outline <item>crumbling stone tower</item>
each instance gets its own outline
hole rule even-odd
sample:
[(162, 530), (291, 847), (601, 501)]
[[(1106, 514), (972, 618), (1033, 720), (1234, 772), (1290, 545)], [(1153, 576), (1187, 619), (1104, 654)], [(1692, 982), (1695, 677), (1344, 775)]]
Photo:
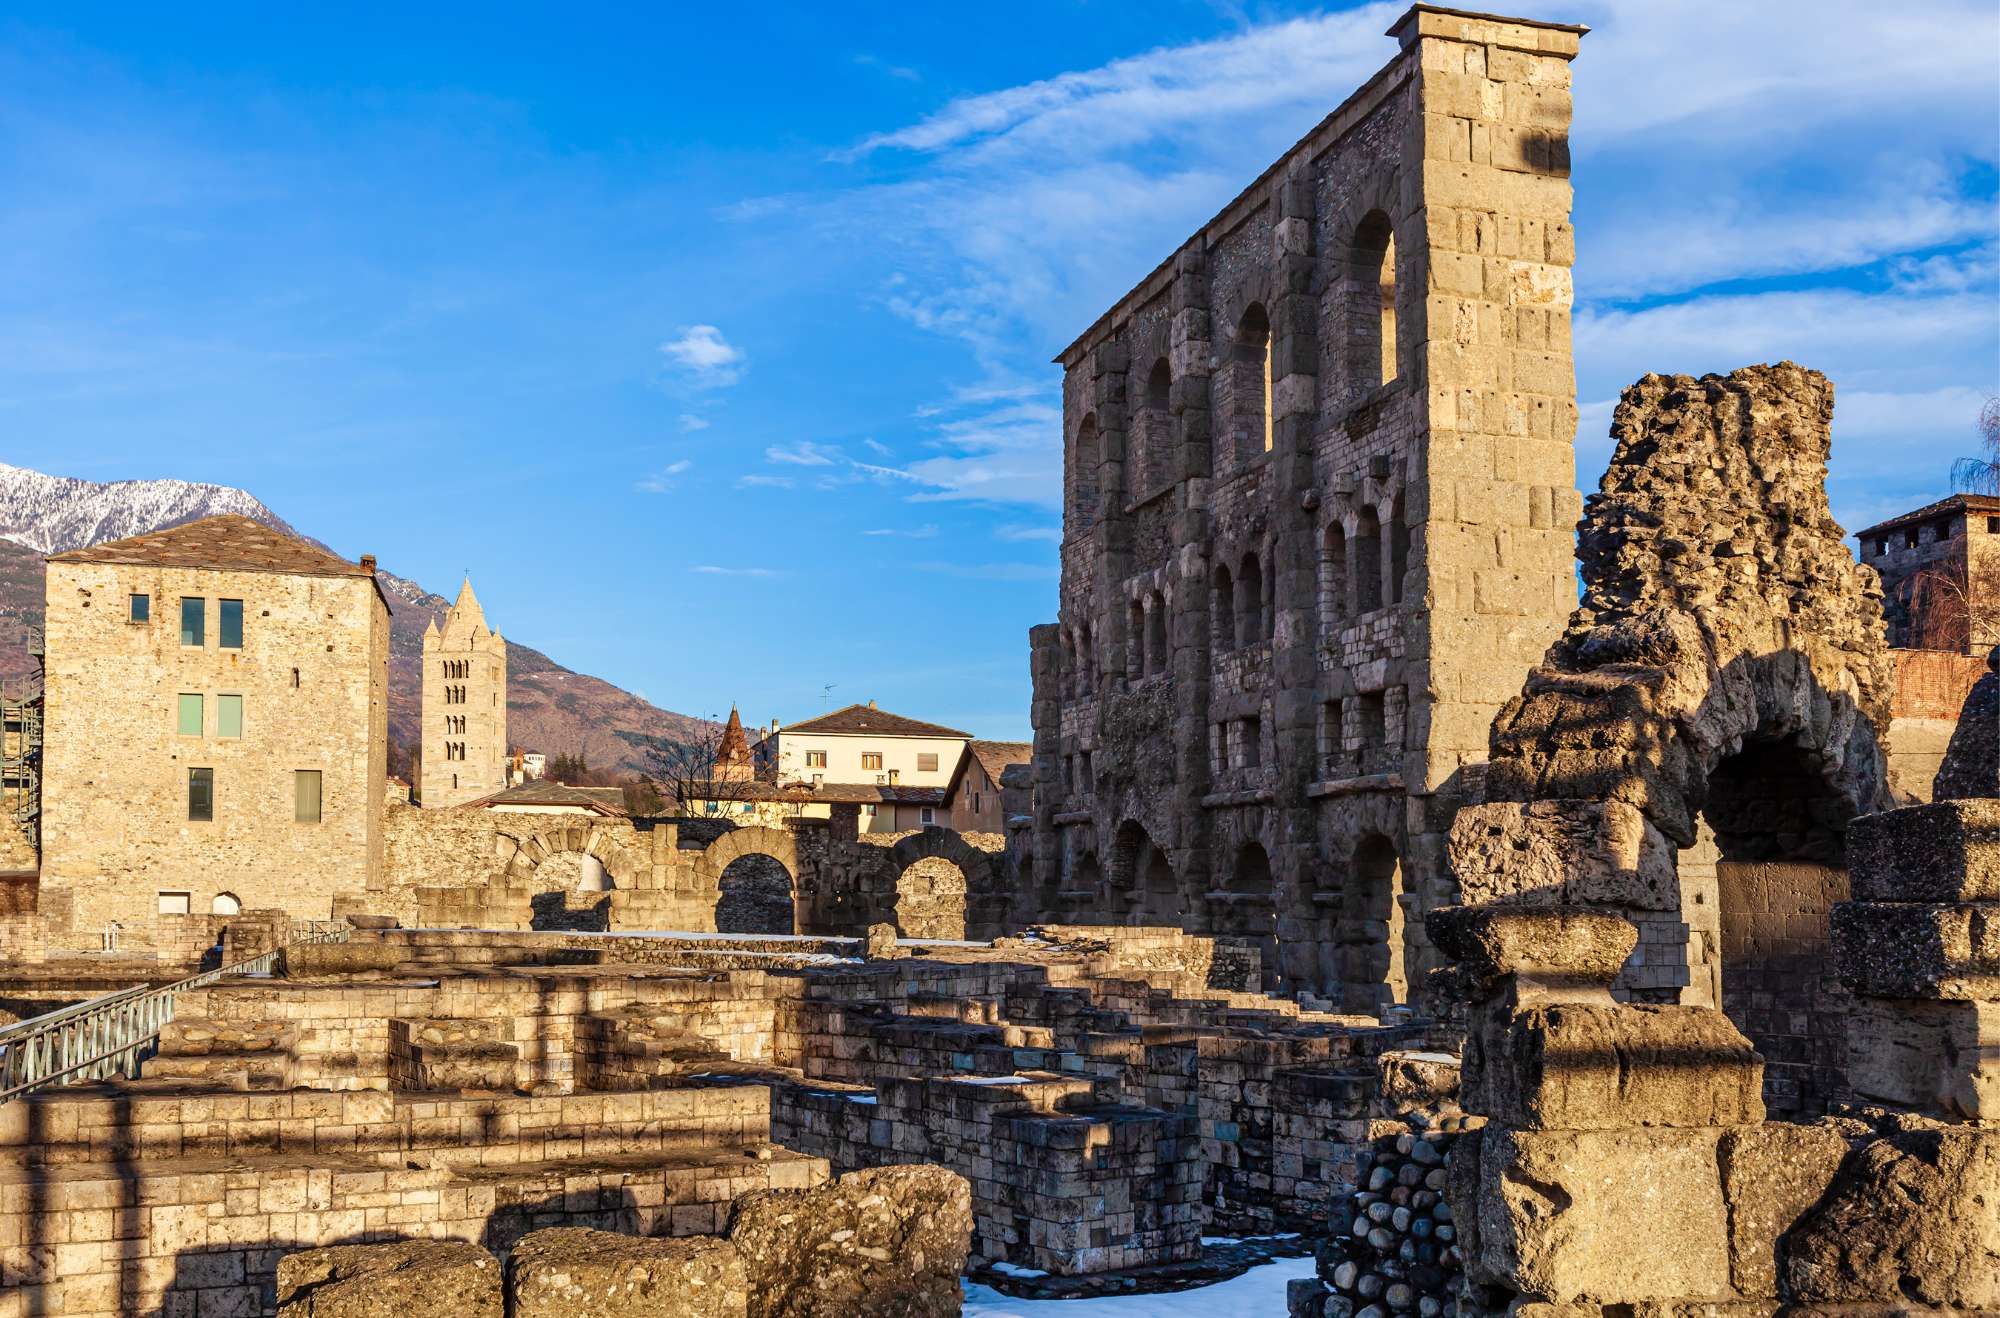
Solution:
[(1064, 351), (1065, 516), (1059, 622), (1032, 630), (1035, 744), (1034, 913), (1177, 925), (1259, 946), (1270, 984), (1323, 991), (1360, 1010), (1402, 1001), (1431, 956), (1421, 914), (1452, 899), (1441, 844), (1495, 712), (1560, 629), (1572, 606), (1574, 388), (1570, 341), (1569, 64), (1584, 28), (1415, 6), (1393, 26), (1399, 55)]
[(440, 632), (434, 621), (426, 630), (423, 641), (423, 666), (421, 788), (423, 806), (435, 808), (462, 804), (504, 789), (507, 754), (507, 677), (506, 644), (498, 632), (489, 629), (468, 577)]

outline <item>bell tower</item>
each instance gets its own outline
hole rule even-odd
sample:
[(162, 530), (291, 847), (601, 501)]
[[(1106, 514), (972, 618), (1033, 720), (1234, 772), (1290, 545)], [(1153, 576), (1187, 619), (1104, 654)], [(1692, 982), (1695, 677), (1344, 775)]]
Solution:
[(507, 730), (507, 647), (499, 633), (490, 629), (467, 577), (440, 630), (434, 620), (427, 628), (423, 640), (420, 802), (428, 808), (460, 805), (506, 788)]

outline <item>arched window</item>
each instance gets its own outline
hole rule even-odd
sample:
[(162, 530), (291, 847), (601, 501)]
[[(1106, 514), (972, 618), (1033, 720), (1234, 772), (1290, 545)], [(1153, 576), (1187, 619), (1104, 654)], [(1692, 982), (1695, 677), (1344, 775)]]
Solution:
[(1170, 404), (1171, 370), (1168, 361), (1163, 357), (1156, 360), (1148, 376), (1143, 404), (1139, 411), (1132, 454), (1127, 464), (1128, 480), (1135, 499), (1147, 497), (1173, 477)]
[(1397, 342), (1397, 297), (1394, 237), (1388, 216), (1377, 210), (1364, 217), (1357, 227), (1350, 249), (1348, 278), (1349, 290), (1347, 317), (1349, 349), (1348, 365), (1355, 392), (1362, 393), (1395, 380), (1400, 375)]
[(1346, 1009), (1376, 1013), (1408, 999), (1406, 931), (1402, 901), (1404, 880), (1394, 842), (1379, 833), (1362, 836), (1354, 849), (1345, 897), (1341, 936)]
[(1256, 555), (1250, 554), (1243, 559), (1237, 575), (1237, 642), (1239, 646), (1251, 646), (1264, 637), (1262, 577)]
[(1093, 633), (1091, 627), (1085, 626), (1082, 630), (1078, 653), (1078, 660), (1081, 681), (1085, 695), (1095, 691), (1097, 680), (1097, 668)]
[(241, 913), (241, 905), (239, 898), (233, 893), (223, 892), (215, 895), (211, 903), (211, 914), (231, 917)]
[(1350, 541), (1350, 574), (1353, 584), (1356, 613), (1364, 613), (1382, 607), (1382, 583), (1383, 579), (1380, 522), (1373, 508), (1364, 508), (1358, 516), (1355, 533)]
[(1232, 577), (1226, 565), (1215, 568), (1211, 607), (1216, 648), (1225, 651), (1235, 649), (1235, 633), (1236, 621)]
[(1238, 462), (1247, 462), (1274, 447), (1271, 408), (1271, 337), (1268, 317), (1261, 305), (1252, 303), (1240, 319), (1232, 347), (1231, 374), (1232, 409)]
[(1337, 523), (1328, 526), (1324, 533), (1320, 558), (1319, 594), (1323, 638), (1330, 640), (1336, 635), (1348, 612), (1349, 602), (1347, 544), (1344, 528)]
[(1097, 424), (1094, 415), (1085, 417), (1079, 429), (1074, 447), (1071, 475), (1071, 524), (1068, 530), (1073, 534), (1094, 526), (1098, 513), (1098, 486), (1101, 450)]
[(1388, 599), (1391, 604), (1400, 604), (1404, 597), (1410, 539), (1409, 529), (1406, 523), (1404, 502), (1399, 494), (1393, 504), (1388, 529)]

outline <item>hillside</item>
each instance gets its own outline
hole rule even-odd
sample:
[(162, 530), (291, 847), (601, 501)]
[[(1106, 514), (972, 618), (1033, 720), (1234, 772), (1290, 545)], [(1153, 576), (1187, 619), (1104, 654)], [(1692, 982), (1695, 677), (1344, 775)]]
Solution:
[[(0, 464), (0, 678), (11, 686), (36, 670), (28, 651), (29, 636), (39, 634), (43, 610), (46, 555), (225, 513), (241, 513), (293, 534), (300, 534), (271, 509), (241, 489), (173, 480), (88, 482)], [(601, 679), (571, 670), (516, 638), (504, 619), (493, 619), (509, 640), (509, 736), (515, 745), (552, 754), (581, 752), (593, 767), (635, 772), (644, 766), (645, 748), (656, 740), (705, 740), (717, 725), (657, 707)], [(415, 743), (419, 728), (421, 637), (429, 620), (441, 620), (450, 600), (385, 570), (377, 574), (391, 606), (390, 711), (391, 738), (406, 745)]]

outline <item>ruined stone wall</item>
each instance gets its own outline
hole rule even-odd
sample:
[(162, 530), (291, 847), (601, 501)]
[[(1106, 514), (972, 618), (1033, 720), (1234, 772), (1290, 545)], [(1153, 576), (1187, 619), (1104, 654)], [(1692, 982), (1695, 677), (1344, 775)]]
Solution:
[(1985, 655), (1967, 655), (1925, 650), (1891, 650), (1895, 681), (1886, 754), (1890, 787), (1899, 805), (1931, 801), (1934, 783), (1958, 726), (1960, 712), (1976, 683), (1988, 672)]
[(1371, 1012), (1401, 999), (1429, 960), (1420, 913), (1452, 897), (1441, 845), (1467, 766), (1484, 759), (1487, 722), (1561, 624), (1570, 604), (1574, 408), (1569, 321), (1568, 66), (1578, 30), (1418, 9), (1395, 28), (1403, 52), (1064, 353), (1065, 487), (1060, 621), (1032, 632), (1036, 791), (1032, 886), (1046, 914), (1170, 924), (1240, 940), (1259, 951), (1268, 984), (1315, 990)]

